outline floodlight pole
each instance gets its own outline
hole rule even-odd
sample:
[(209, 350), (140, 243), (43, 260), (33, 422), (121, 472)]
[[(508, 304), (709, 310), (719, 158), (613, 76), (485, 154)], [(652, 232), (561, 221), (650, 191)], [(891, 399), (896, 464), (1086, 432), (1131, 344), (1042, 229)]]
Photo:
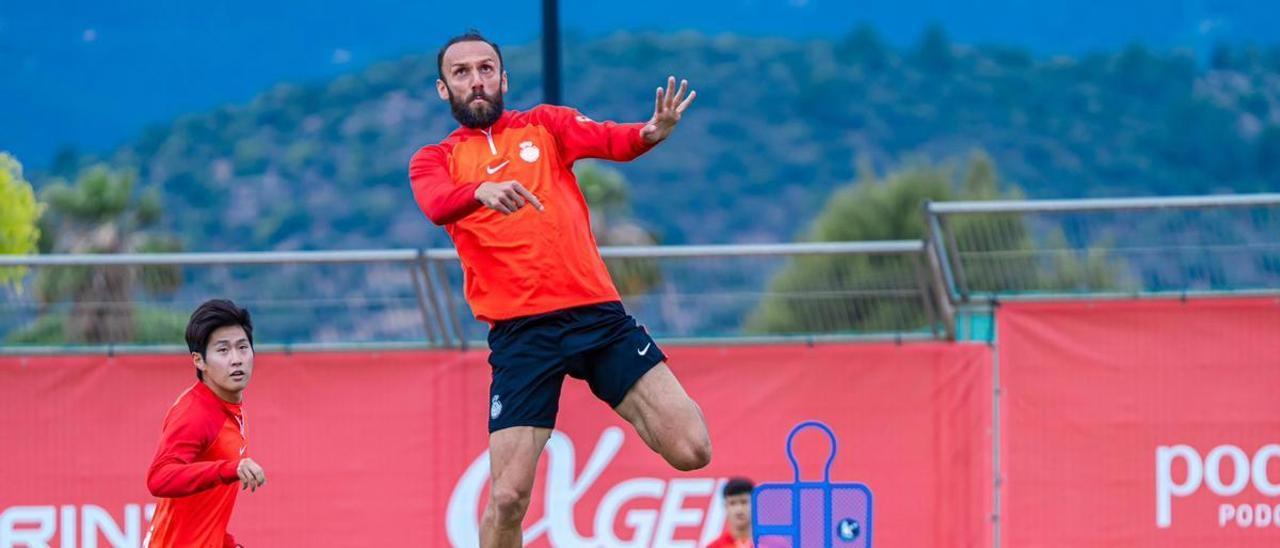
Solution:
[(544, 103), (558, 105), (562, 104), (561, 87), (560, 34), (558, 8), (558, 0), (542, 0), (542, 46)]

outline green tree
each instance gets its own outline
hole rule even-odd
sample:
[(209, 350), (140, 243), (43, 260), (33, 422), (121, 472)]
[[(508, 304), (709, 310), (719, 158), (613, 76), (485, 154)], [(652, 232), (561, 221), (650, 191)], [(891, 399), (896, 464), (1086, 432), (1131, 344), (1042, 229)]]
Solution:
[(915, 61), (925, 70), (937, 73), (946, 73), (952, 69), (954, 62), (954, 56), (950, 39), (941, 25), (935, 23), (929, 26), (922, 35), (914, 53)]
[[(639, 224), (631, 217), (630, 198), (626, 178), (617, 170), (595, 162), (583, 162), (576, 166), (575, 171), (580, 187), (591, 209), (591, 228), (600, 246), (637, 246), (654, 245), (658, 242), (654, 234)], [(617, 288), (622, 295), (636, 295), (645, 293), (661, 282), (661, 271), (655, 261), (650, 259), (607, 259), (606, 263)]]
[[(31, 254), (36, 252), (40, 236), (39, 221), (43, 207), (36, 199), (32, 186), (23, 176), (22, 166), (13, 156), (0, 151), (0, 254)], [(17, 290), (21, 289), (21, 281), (26, 273), (26, 268), (0, 268), (0, 286), (10, 286)]]
[(75, 176), (79, 166), (80, 158), (78, 153), (75, 147), (71, 145), (62, 145), (55, 151), (54, 156), (48, 170), (48, 174), (58, 177), (70, 178)]
[[(796, 258), (771, 282), (768, 294), (748, 320), (748, 331), (759, 333), (806, 333), (851, 330), (898, 331), (923, 323), (917, 296), (915, 303), (892, 297), (878, 298), (917, 285), (914, 258), (894, 255), (848, 256), (818, 255)], [(918, 239), (922, 238), (921, 205), (927, 200), (946, 200), (953, 196), (949, 174), (941, 167), (920, 164), (904, 168), (879, 181), (865, 160), (859, 166), (859, 181), (833, 193), (805, 240), (811, 241), (856, 241)]]
[(1266, 180), (1268, 188), (1277, 188), (1280, 184), (1280, 126), (1271, 125), (1264, 129), (1257, 140), (1256, 149), (1256, 162), (1260, 176)]
[[(748, 319), (747, 330), (758, 333), (787, 333), (901, 331), (928, 327), (919, 291), (923, 273), (917, 257), (896, 255), (847, 256), (821, 255), (795, 259), (772, 280), (768, 295)], [(949, 167), (916, 162), (878, 180), (867, 161), (860, 162), (858, 182), (834, 192), (805, 240), (822, 242), (921, 239), (924, 229), (922, 206), (926, 201), (1023, 199), (1022, 191), (1012, 183), (1002, 183), (988, 154), (979, 151), (972, 154), (959, 181)], [(1121, 279), (1120, 265), (1108, 261), (1104, 249), (1091, 249), (1082, 257), (1066, 250), (1066, 238), (1059, 233), (1050, 235), (1046, 246), (1057, 251), (1043, 258), (1021, 217), (1011, 214), (987, 214), (956, 218), (951, 228), (960, 248), (966, 251), (965, 271), (969, 285), (977, 290), (1111, 288)]]
[(1234, 53), (1229, 43), (1217, 42), (1212, 47), (1209, 57), (1209, 68), (1215, 70), (1230, 70), (1235, 68)]
[[(181, 272), (175, 267), (102, 266), (98, 267), (67, 267), (42, 269), (36, 281), (36, 294), (46, 315), (25, 331), (11, 337), (15, 342), (78, 343), (170, 342), (181, 339), (182, 322), (172, 314), (149, 310), (135, 315), (135, 293), (140, 290), (154, 294), (172, 293), (181, 284)], [(80, 173), (74, 185), (58, 180), (45, 189), (43, 196), (49, 207), (55, 252), (78, 254), (95, 254), (169, 252), (182, 248), (177, 240), (158, 229), (162, 211), (158, 193), (153, 189), (135, 193), (135, 175), (128, 171), (115, 171), (104, 165), (96, 165)], [(70, 301), (69, 314), (57, 309), (57, 305)]]
[(835, 51), (839, 59), (850, 64), (859, 64), (871, 70), (880, 70), (888, 65), (891, 50), (884, 42), (873, 26), (863, 23), (858, 26), (835, 46)]

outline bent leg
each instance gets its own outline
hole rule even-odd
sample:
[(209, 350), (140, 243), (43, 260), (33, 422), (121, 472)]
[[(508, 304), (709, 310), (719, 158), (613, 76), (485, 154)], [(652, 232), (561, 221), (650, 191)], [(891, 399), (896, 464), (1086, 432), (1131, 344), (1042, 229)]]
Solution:
[(648, 370), (627, 393), (622, 402), (615, 408), (616, 412), (635, 427), (637, 432), (650, 448), (661, 455), (671, 466), (682, 471), (696, 470), (707, 465), (711, 458), (711, 443), (704, 418), (699, 407), (687, 394), (665, 362), (661, 362)]

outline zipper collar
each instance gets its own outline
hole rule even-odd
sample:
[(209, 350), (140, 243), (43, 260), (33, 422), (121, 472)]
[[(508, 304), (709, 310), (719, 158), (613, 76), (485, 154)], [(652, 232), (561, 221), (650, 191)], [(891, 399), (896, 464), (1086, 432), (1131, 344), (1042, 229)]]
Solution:
[(507, 109), (490, 127), (482, 129), (473, 129), (464, 127), (459, 129), (465, 133), (478, 133), (485, 136), (491, 153), (494, 157), (499, 155), (493, 136), (494, 131), (501, 132), (508, 124), (515, 112)]
[(494, 141), (492, 135), (492, 127), (480, 131), (482, 131), (485, 135), (492, 155), (497, 157), (498, 152)]

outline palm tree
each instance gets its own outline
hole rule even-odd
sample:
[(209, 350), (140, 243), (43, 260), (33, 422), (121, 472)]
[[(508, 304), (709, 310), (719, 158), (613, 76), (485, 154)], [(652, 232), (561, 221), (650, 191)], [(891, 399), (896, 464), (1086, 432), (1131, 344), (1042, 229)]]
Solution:
[[(161, 218), (162, 208), (158, 194), (153, 187), (141, 193), (134, 193), (136, 176), (130, 171), (115, 171), (104, 165), (96, 165), (80, 173), (73, 186), (59, 180), (46, 188), (42, 195), (49, 208), (49, 227), (54, 237), (53, 251), (62, 253), (89, 254), (137, 253), (178, 251), (181, 247), (175, 238), (155, 230)], [(42, 270), (36, 281), (36, 291), (44, 313), (55, 303), (71, 301), (71, 310), (62, 328), (63, 342), (99, 344), (131, 342), (135, 340), (135, 292), (140, 289), (153, 294), (172, 293), (181, 284), (181, 271), (175, 267), (104, 266), (48, 268)]]

